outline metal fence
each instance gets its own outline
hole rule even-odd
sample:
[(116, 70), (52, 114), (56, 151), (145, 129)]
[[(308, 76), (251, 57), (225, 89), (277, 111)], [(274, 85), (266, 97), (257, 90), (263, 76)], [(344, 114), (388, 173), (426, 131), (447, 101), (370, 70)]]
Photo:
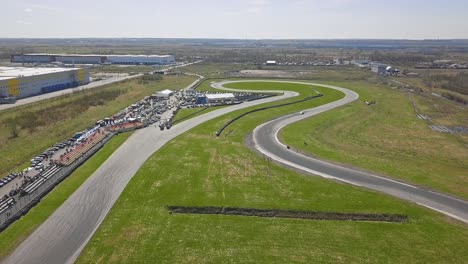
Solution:
[(16, 203), (10, 206), (7, 210), (0, 214), (0, 231), (3, 230), (16, 220), (26, 213), (35, 205), (40, 201), (42, 197), (50, 191), (58, 184), (95, 153), (113, 137), (117, 133), (110, 133), (94, 146), (84, 153), (71, 164), (69, 166), (63, 167), (35, 190), (31, 193), (23, 196), (15, 196)]

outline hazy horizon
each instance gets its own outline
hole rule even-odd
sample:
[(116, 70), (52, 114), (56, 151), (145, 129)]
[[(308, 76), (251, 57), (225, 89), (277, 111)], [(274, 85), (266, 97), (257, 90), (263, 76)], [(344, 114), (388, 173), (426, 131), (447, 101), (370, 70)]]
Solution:
[(292, 0), (285, 3), (279, 0), (241, 0), (233, 2), (206, 0), (195, 2), (183, 0), (179, 1), (153, 1), (149, 0), (135, 1), (112, 1), (108, 0), (96, 1), (85, 0), (77, 2), (52, 0), (26, 1), (9, 1), (2, 3), (3, 19), (12, 23), (0, 29), (0, 38), (166, 38), (209, 39), (316, 39), (324, 40), (343, 39), (368, 39), (421, 40), (468, 39), (468, 20), (466, 16), (465, 0), (454, 0), (449, 2), (416, 0), (409, 2), (401, 0), (394, 0), (392, 3), (366, 0), (331, 0), (327, 1), (309, 0)]

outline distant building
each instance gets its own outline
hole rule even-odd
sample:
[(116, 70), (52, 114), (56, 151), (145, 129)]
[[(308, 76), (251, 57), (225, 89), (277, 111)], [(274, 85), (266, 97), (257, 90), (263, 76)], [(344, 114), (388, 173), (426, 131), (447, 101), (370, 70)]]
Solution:
[(36, 53), (38, 54), (33, 54), (11, 55), (11, 62), (16, 63), (53, 63), (76, 64), (123, 64), (136, 65), (140, 64), (147, 65), (163, 65), (175, 63), (175, 57), (172, 55), (106, 55), (84, 54), (50, 54)]
[(268, 60), (270, 61), (266, 61), (266, 65), (270, 66), (277, 65), (277, 62), (273, 60)]
[(14, 97), (19, 99), (28, 97), (75, 87), (89, 83), (89, 74), (85, 69), (75, 68), (36, 68), (14, 67), (0, 67), (0, 97)]
[(357, 66), (361, 68), (364, 68), (369, 67), (369, 66), (371, 62), (368, 60), (352, 60), (351, 62), (352, 64)]
[(376, 63), (375, 62), (371, 63), (371, 71), (372, 71), (378, 74), (383, 75), (387, 74), (387, 67), (389, 67), (388, 65), (380, 63)]

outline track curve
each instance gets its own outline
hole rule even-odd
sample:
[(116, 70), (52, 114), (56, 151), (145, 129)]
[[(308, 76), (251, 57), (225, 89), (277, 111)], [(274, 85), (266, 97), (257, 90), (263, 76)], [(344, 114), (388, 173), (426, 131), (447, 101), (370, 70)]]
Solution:
[[(422, 188), (409, 184), (361, 171), (344, 167), (307, 156), (288, 148), (285, 144), (281, 143), (278, 137), (279, 131), (286, 126), (293, 123), (335, 108), (356, 100), (359, 96), (354, 92), (344, 88), (328, 85), (308, 83), (308, 84), (330, 88), (343, 92), (345, 97), (337, 101), (316, 107), (304, 110), (304, 114), (300, 115), (296, 113), (284, 116), (268, 122), (256, 127), (253, 133), (253, 141), (256, 149), (261, 153), (269, 157), (279, 163), (308, 173), (358, 186), (364, 187), (415, 203), (439, 212), (468, 224), (468, 202), (461, 199)], [(253, 82), (251, 81), (226, 81), (212, 86), (223, 90), (234, 90), (222, 86), (225, 84), (236, 82)], [(300, 82), (290, 82), (293, 83), (302, 83)]]

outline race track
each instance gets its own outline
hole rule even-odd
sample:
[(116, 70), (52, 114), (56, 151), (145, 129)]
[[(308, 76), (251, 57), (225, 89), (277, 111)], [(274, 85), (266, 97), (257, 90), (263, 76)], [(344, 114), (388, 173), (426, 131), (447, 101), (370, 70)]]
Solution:
[[(210, 112), (180, 123), (167, 130), (161, 131), (154, 127), (148, 127), (137, 131), (94, 172), (82, 186), (68, 198), (66, 202), (61, 206), (6, 259), (4, 263), (73, 263), (79, 255), (91, 237), (102, 222), (130, 180), (147, 159), (156, 151), (173, 138), (206, 121), (236, 110), (264, 103), (293, 97), (299, 95), (295, 92), (285, 91), (283, 95), (268, 98), (227, 107)], [(307, 157), (289, 150), (277, 140), (276, 136), (279, 129), (286, 125), (356, 100), (359, 96), (352, 91), (339, 87), (317, 84), (298, 82), (290, 82), (321, 86), (339, 90), (345, 93), (345, 97), (337, 101), (318, 107), (306, 110), (304, 115), (294, 114), (271, 121), (256, 128), (253, 135), (257, 150), (283, 164), (294, 167), (312, 174), (334, 179), (380, 191), (401, 198), (418, 203), (466, 221), (467, 203), (444, 195), (438, 194), (374, 175), (341, 167)], [(211, 85), (216, 88), (227, 89), (222, 87), (227, 81)], [(245, 82), (254, 82), (250, 80)]]

